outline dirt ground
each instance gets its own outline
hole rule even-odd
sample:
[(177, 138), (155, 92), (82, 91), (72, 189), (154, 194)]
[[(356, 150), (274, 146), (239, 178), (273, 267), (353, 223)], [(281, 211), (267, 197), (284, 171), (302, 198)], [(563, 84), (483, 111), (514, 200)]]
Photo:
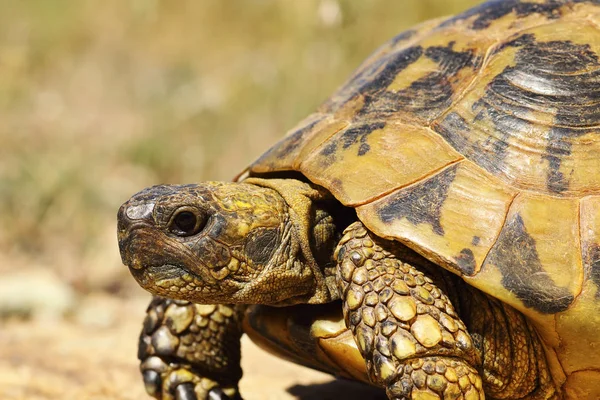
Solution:
[[(87, 309), (67, 320), (46, 321), (42, 319), (6, 321), (0, 329), (0, 400), (42, 400), (69, 399), (92, 400), (130, 400), (147, 398), (138, 370), (136, 355), (138, 334), (147, 298), (133, 299), (121, 306), (109, 297), (100, 296), (88, 302)], [(245, 337), (243, 341), (243, 361), (244, 377), (241, 383), (241, 390), (245, 400), (260, 399), (284, 400), (293, 399), (383, 399), (382, 392), (360, 384), (336, 379), (328, 375), (280, 360), (262, 351)]]

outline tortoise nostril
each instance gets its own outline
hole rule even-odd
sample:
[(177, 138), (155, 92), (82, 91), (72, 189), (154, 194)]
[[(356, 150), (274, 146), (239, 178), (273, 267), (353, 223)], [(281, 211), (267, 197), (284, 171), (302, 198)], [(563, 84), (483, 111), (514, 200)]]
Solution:
[(142, 204), (132, 205), (127, 207), (125, 210), (125, 213), (128, 218), (134, 220), (139, 219), (143, 219), (148, 217), (151, 215), (154, 208), (154, 203), (144, 203)]

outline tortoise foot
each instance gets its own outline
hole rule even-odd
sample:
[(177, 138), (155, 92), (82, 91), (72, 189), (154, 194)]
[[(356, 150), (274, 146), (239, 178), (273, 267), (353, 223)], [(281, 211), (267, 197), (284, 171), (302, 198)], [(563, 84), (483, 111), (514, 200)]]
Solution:
[(485, 398), (483, 389), (482, 380), (477, 371), (463, 360), (445, 357), (424, 357), (410, 360), (399, 367), (397, 373), (398, 379), (387, 386), (386, 391), (389, 398), (396, 400), (410, 398), (416, 400), (433, 400), (444, 399), (467, 400), (480, 400)]
[(158, 400), (241, 400), (238, 390), (238, 383), (242, 373), (240, 366), (240, 345), (242, 308), (224, 305), (201, 305), (155, 297), (149, 306), (143, 330), (140, 336), (139, 350), (140, 368), (147, 393)]
[(141, 366), (141, 370), (146, 390), (148, 394), (158, 400), (242, 400), (238, 390), (237, 386), (225, 386), (214, 380), (197, 374), (187, 367), (176, 364), (167, 364), (157, 357), (150, 357), (143, 362)]

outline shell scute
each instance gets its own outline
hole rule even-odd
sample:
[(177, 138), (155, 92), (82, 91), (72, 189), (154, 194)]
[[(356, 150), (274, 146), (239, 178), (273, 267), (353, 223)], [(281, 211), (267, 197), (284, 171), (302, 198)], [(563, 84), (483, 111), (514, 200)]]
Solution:
[(476, 166), (467, 161), (460, 161), (431, 176), (425, 177), (420, 181), (391, 193), (375, 201), (358, 207), (357, 210), (359, 217), (369, 228), (385, 237), (396, 238), (440, 265), (461, 275), (472, 276), (477, 274), (489, 250), (494, 243), (503, 225), (505, 216), (515, 193), (493, 178), (482, 174)]
[(297, 168), (298, 160), (302, 160), (307, 154), (311, 153), (315, 146), (340, 130), (344, 129), (349, 123), (343, 120), (333, 119), (330, 115), (317, 113), (311, 115), (302, 121), (283, 138), (272, 147), (250, 166), (250, 170), (255, 173), (264, 173), (281, 171), (285, 171), (291, 168)]
[(377, 211), (382, 222), (389, 223), (396, 219), (406, 218), (411, 223), (415, 225), (422, 223), (430, 225), (433, 232), (438, 235), (443, 236), (445, 232), (440, 222), (441, 214), (441, 207), (445, 201), (448, 195), (448, 190), (455, 177), (458, 165), (454, 164), (441, 172), (420, 184), (415, 185), (402, 191), (392, 200), (381, 206)]
[[(363, 124), (350, 125), (347, 129), (334, 134), (321, 148), (314, 152), (301, 164), (300, 169), (307, 177), (316, 183), (322, 182), (344, 205), (355, 205), (367, 202), (384, 193), (416, 181), (428, 174), (458, 160), (462, 157), (433, 132), (423, 127), (379, 121), (374, 121)], [(364, 176), (369, 176), (369, 184), (364, 184)]]
[(600, 34), (593, 25), (577, 22), (560, 22), (527, 30), (495, 50), (481, 72), (481, 78), (447, 114), (433, 124), (433, 129), (440, 133), (456, 150), (488, 171), (501, 177), (509, 184), (519, 188), (560, 195), (580, 195), (584, 192), (600, 190), (600, 181), (594, 178), (593, 171), (600, 171), (600, 141), (596, 140), (600, 132), (600, 65), (598, 61)]
[(566, 310), (581, 291), (583, 279), (583, 272), (581, 254), (575, 250), (580, 248), (579, 217), (579, 199), (565, 199), (521, 193), (515, 199), (511, 205), (506, 221), (496, 241), (486, 258), (479, 275), (469, 281), (475, 286), (481, 285), (489, 290), (490, 285), (499, 285), (498, 295), (501, 299), (530, 314), (534, 311), (541, 314), (554, 314)]

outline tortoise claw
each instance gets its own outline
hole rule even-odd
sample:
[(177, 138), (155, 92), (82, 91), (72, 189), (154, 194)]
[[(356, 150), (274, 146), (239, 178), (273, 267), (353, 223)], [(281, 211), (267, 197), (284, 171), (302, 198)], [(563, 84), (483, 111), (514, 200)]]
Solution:
[[(183, 383), (178, 385), (175, 389), (175, 399), (178, 400), (198, 400), (196, 394), (194, 390), (194, 385), (191, 383)], [(210, 394), (209, 397), (210, 399)]]
[(208, 395), (208, 399), (211, 400), (230, 400), (230, 397), (225, 394), (222, 389), (217, 387), (210, 390)]
[(161, 375), (157, 372), (153, 370), (144, 370), (142, 374), (145, 387), (147, 393), (152, 397), (159, 398), (161, 392), (162, 382)]
[(242, 397), (238, 394), (240, 393), (235, 393), (234, 397), (231, 397), (226, 394), (221, 388), (217, 387), (215, 387), (209, 391), (208, 398), (208, 400), (242, 400)]

